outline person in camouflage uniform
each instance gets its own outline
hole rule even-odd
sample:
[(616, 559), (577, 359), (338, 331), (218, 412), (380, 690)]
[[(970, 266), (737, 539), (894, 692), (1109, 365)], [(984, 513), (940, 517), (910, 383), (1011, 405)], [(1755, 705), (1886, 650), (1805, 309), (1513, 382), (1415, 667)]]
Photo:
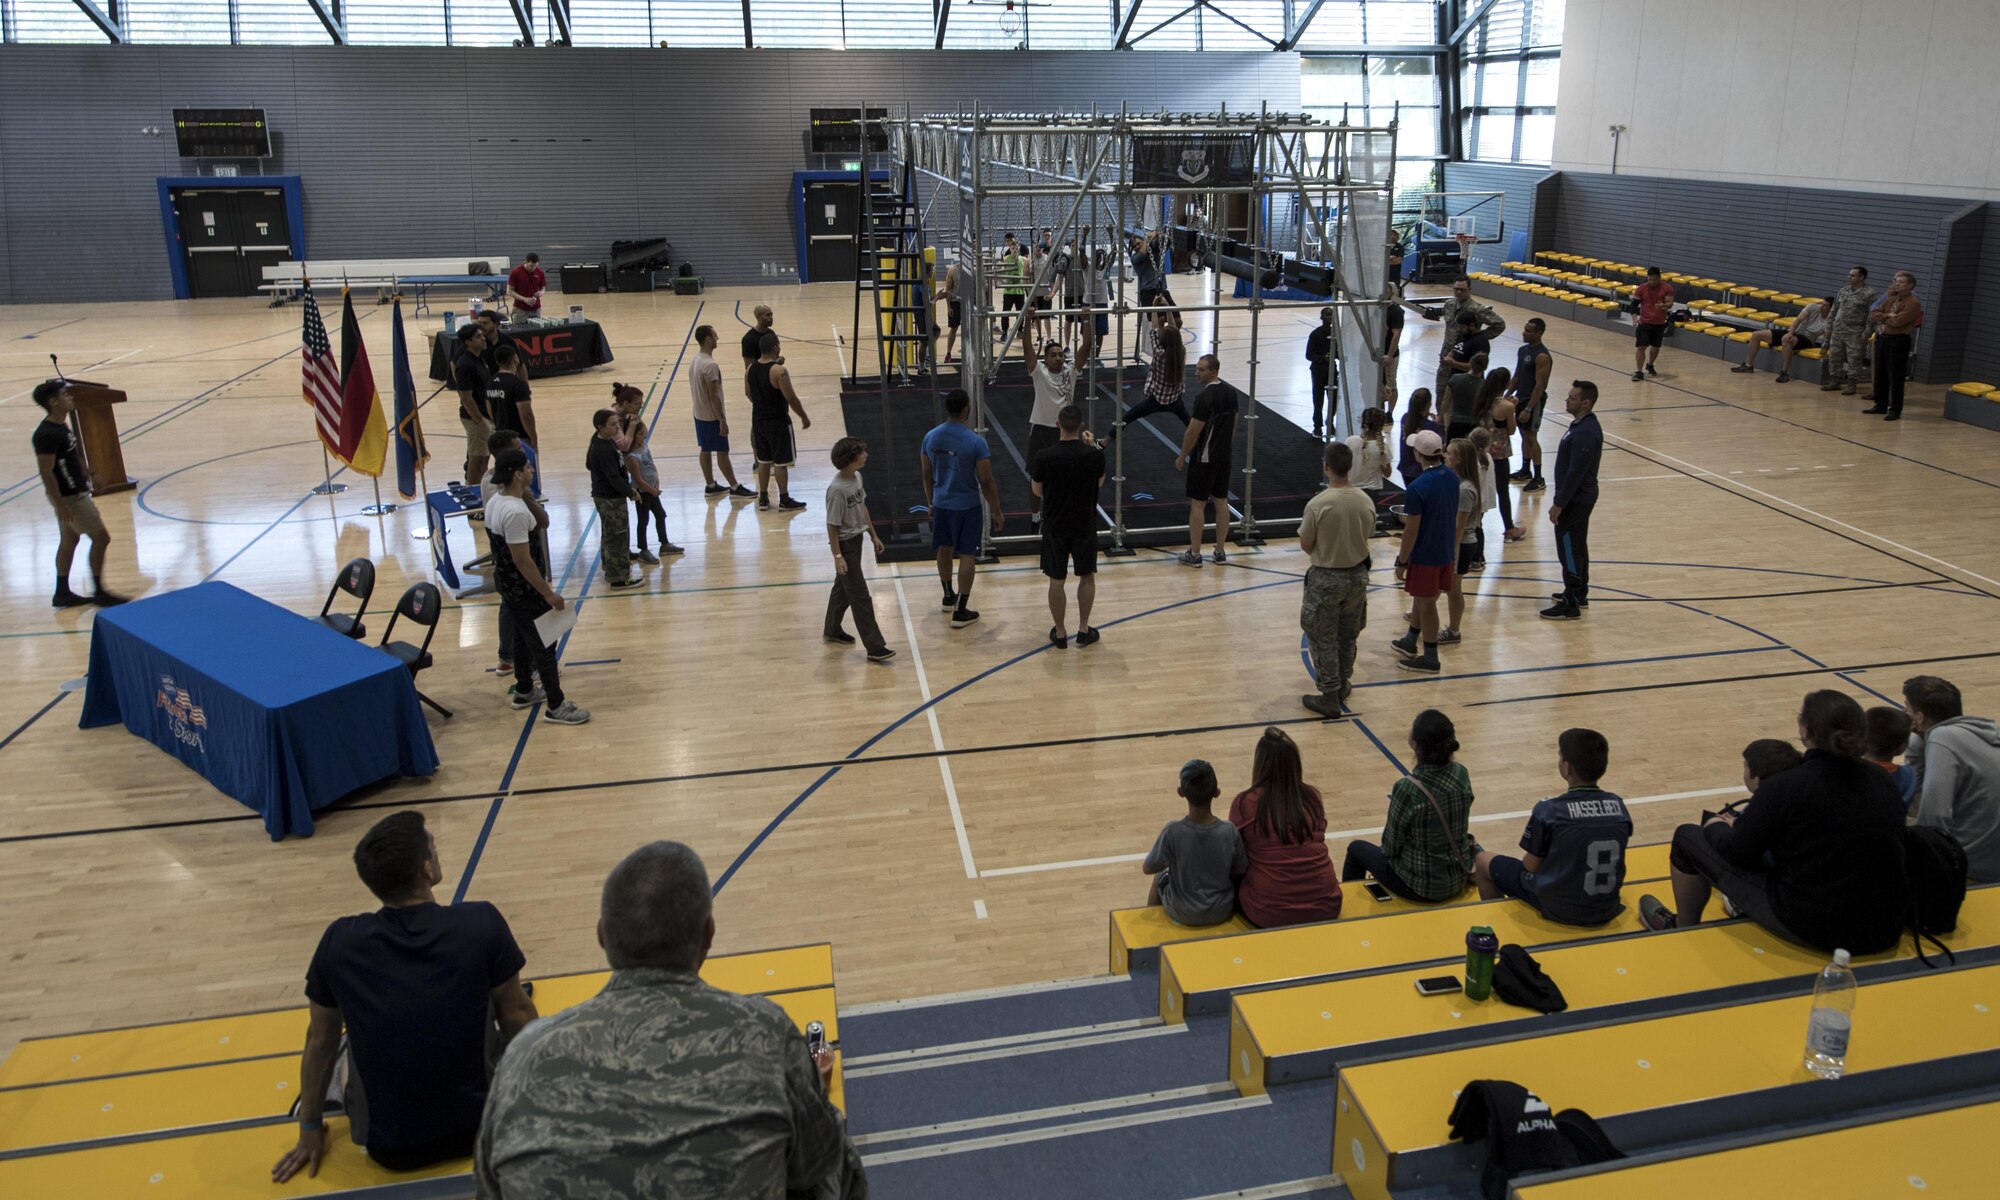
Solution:
[(1469, 314), (1476, 319), (1476, 332), (1490, 342), (1506, 330), (1506, 323), (1492, 308), (1471, 298), (1470, 278), (1461, 276), (1453, 281), (1451, 298), (1446, 301), (1441, 311), (1440, 318), (1446, 331), (1440, 349), (1433, 396), (1442, 398), (1446, 393), (1447, 380), (1457, 371), (1446, 365), (1445, 360), (1456, 338), (1455, 329), (1462, 314)]
[(770, 1000), (720, 991), (697, 976), (715, 935), (709, 880), (699, 856), (683, 844), (660, 841), (639, 848), (612, 870), (603, 890), (598, 936), (614, 971), (600, 995), (528, 1027), (511, 1044), (492, 1082), (475, 1152), (477, 1193), (481, 1200), (634, 1199), (773, 1200), (809, 1196), (825, 1200), (866, 1200), (867, 1186), (859, 1160), (825, 1091), (833, 1060), (826, 1050), (816, 1063), (793, 1021)]
[(1867, 381), (1863, 351), (1868, 332), (1868, 316), (1880, 293), (1867, 285), (1867, 270), (1857, 265), (1848, 271), (1847, 284), (1836, 295), (1827, 323), (1826, 342), (1822, 357), (1821, 391), (1830, 391), (1840, 388), (1845, 395), (1856, 395), (1858, 384)]

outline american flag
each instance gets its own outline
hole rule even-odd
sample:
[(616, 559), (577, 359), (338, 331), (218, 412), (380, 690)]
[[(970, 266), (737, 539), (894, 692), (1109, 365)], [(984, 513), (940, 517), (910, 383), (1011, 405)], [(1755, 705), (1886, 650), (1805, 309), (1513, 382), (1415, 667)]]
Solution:
[(336, 450), (339, 446), (342, 424), (342, 392), (338, 368), (332, 355), (327, 331), (309, 282), (304, 287), (303, 364), (303, 398), (314, 407), (319, 435), (325, 445)]

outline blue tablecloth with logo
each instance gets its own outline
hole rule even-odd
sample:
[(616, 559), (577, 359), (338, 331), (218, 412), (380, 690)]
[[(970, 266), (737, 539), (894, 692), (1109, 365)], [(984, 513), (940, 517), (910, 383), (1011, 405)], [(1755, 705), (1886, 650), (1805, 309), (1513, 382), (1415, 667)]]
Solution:
[(271, 838), (314, 832), (313, 813), (356, 789), (395, 776), (430, 776), (439, 762), (412, 679), (402, 663), (374, 648), (223, 582), (210, 582), (99, 611), (94, 624), (81, 728), (122, 723), (260, 814)]

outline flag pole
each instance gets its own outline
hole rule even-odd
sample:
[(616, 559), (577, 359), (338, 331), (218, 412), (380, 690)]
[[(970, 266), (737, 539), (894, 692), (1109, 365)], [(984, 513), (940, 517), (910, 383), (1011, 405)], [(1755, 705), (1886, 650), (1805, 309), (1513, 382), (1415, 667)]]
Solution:
[(395, 503), (384, 503), (380, 495), (379, 477), (371, 480), (375, 498), (373, 503), (362, 507), (360, 512), (365, 515), (375, 515), (379, 516), (397, 511), (399, 506)]
[(316, 485), (312, 490), (313, 495), (333, 495), (341, 493), (347, 490), (347, 485), (333, 482), (330, 473), (330, 461), (322, 438), (321, 444), (325, 481), (320, 485)]
[[(429, 492), (425, 467), (428, 457), (427, 453), (416, 461), (419, 478), (419, 499), (424, 507), (426, 522), (424, 529), (412, 531), (412, 538), (419, 540), (429, 540), (432, 536), (431, 523), (433, 519), (433, 510), (428, 501)], [(421, 404), (413, 403), (411, 417), (415, 435), (415, 444), (428, 449), (423, 433), (421, 419)]]

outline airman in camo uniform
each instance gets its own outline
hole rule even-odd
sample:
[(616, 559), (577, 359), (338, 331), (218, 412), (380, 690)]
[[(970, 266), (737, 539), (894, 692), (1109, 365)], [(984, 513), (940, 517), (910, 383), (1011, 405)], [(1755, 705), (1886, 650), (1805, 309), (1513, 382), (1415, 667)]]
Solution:
[(1492, 308), (1472, 298), (1470, 278), (1462, 276), (1453, 281), (1451, 298), (1445, 301), (1440, 316), (1445, 332), (1441, 345), (1433, 395), (1441, 398), (1446, 395), (1446, 383), (1455, 371), (1443, 362), (1456, 338), (1456, 327), (1462, 313), (1471, 315), (1476, 321), (1476, 332), (1490, 342), (1506, 330), (1506, 323)]
[(769, 1000), (717, 990), (697, 977), (714, 935), (708, 876), (698, 857), (685, 845), (661, 841), (640, 848), (615, 868), (605, 884), (598, 933), (614, 972), (600, 995), (526, 1028), (509, 1047), (492, 1084), (474, 1157), (480, 1200), (620, 1200), (697, 1198), (771, 1200), (807, 1195), (822, 1200), (865, 1200), (868, 1190), (859, 1160), (824, 1089), (832, 1058), (823, 1051), (817, 1064), (790, 1018)]
[(1846, 395), (1856, 395), (1858, 383), (1866, 382), (1863, 350), (1868, 331), (1868, 315), (1880, 293), (1867, 286), (1867, 270), (1856, 265), (1848, 273), (1848, 283), (1835, 296), (1835, 302), (1829, 317), (1822, 363), (1821, 391), (1831, 391), (1838, 387)]

